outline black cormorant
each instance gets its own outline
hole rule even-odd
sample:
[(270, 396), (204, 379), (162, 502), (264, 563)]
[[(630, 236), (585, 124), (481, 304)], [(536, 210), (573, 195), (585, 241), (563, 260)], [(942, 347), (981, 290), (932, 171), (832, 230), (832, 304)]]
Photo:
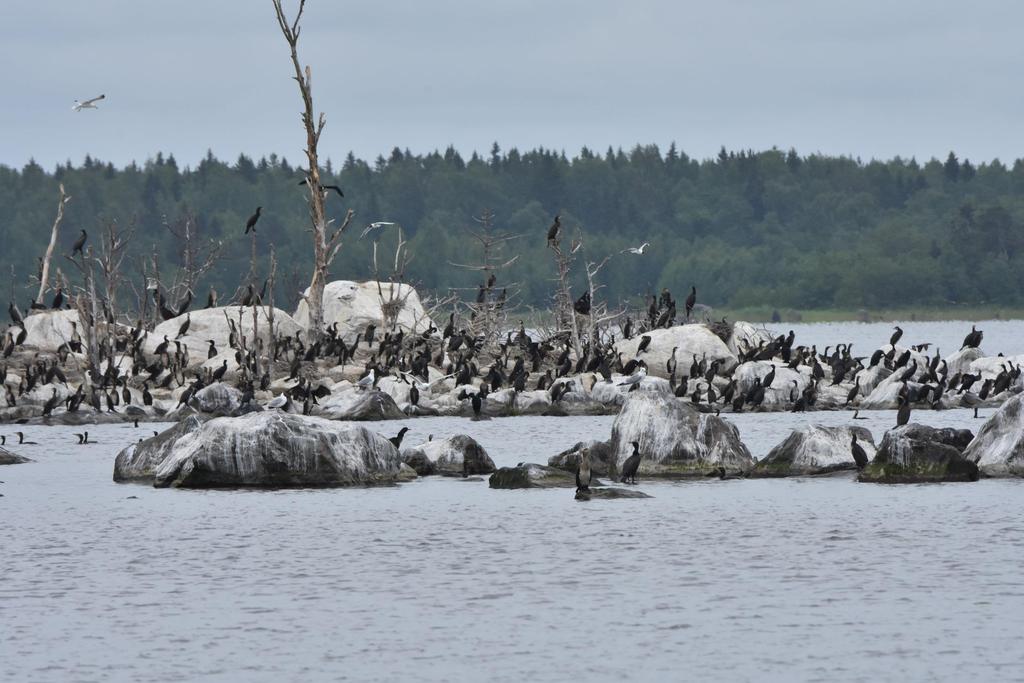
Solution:
[(641, 456), (639, 452), (639, 442), (633, 441), (631, 443), (633, 447), (633, 452), (626, 460), (623, 464), (622, 471), (621, 483), (625, 483), (629, 480), (636, 485), (636, 475), (641, 460)]
[(262, 207), (258, 206), (255, 213), (249, 217), (246, 223), (245, 230), (244, 234), (248, 234), (250, 231), (255, 232), (255, 227), (261, 215), (261, 211)]

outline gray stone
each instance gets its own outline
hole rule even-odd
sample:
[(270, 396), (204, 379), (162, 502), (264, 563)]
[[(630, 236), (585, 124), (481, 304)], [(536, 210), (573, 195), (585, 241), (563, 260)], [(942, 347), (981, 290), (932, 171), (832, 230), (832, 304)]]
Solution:
[(633, 392), (614, 421), (610, 444), (612, 452), (615, 472), (619, 472), (624, 461), (632, 452), (631, 442), (639, 441), (642, 458), (638, 472), (638, 477), (655, 477), (674, 478), (703, 476), (723, 467), (730, 471), (748, 471), (756, 464), (749, 451), (739, 438), (739, 432), (733, 424), (718, 416), (698, 412), (692, 405), (679, 399), (652, 392)]
[(0, 446), (0, 465), (6, 465), (19, 464), (29, 462), (31, 462), (31, 459), (18, 455)]
[(753, 477), (778, 477), (823, 474), (838, 471), (857, 469), (852, 456), (851, 443), (854, 433), (870, 462), (875, 452), (874, 438), (867, 429), (857, 426), (839, 426), (807, 425), (791, 432), (784, 441), (773, 448), (764, 459), (760, 460), (749, 475)]
[(1024, 395), (1017, 395), (1007, 401), (994, 413), (984, 423), (976, 436), (962, 453), (966, 459), (977, 464), (981, 473), (986, 476), (995, 477), (1024, 477)]
[(874, 459), (859, 475), (859, 481), (877, 483), (908, 483), (977, 481), (979, 475), (978, 466), (973, 462), (964, 458), (962, 452), (973, 436), (968, 430), (938, 429), (914, 423), (888, 430), (884, 436)]
[(609, 442), (592, 440), (585, 442), (578, 442), (568, 449), (548, 459), (548, 466), (558, 468), (574, 474), (579, 466), (580, 456), (583, 449), (588, 447), (591, 460), (591, 467), (595, 476), (608, 476), (609, 466), (613, 456), (612, 450)]
[(575, 474), (556, 468), (533, 463), (521, 463), (514, 467), (503, 467), (494, 472), (489, 479), (489, 487), (497, 489), (553, 488), (576, 488)]

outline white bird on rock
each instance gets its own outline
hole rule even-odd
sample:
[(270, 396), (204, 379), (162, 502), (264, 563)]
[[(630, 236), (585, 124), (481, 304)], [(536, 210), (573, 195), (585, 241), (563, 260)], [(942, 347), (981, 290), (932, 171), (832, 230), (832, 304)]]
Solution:
[(374, 385), (375, 381), (375, 370), (371, 369), (368, 375), (364, 377), (357, 382), (356, 386), (363, 390), (369, 389)]

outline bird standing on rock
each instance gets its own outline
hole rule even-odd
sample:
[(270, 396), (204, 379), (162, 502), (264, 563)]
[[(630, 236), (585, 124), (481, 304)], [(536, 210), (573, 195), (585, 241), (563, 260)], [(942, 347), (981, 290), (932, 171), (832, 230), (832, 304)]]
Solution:
[(636, 475), (641, 460), (641, 456), (639, 452), (639, 442), (633, 441), (631, 444), (633, 448), (633, 452), (625, 461), (622, 468), (622, 472), (621, 483), (627, 483), (627, 480), (630, 480), (632, 484), (636, 484)]
[(578, 494), (582, 492), (589, 493), (592, 480), (592, 472), (590, 460), (589, 448), (584, 448), (581, 453), (576, 475), (576, 493)]

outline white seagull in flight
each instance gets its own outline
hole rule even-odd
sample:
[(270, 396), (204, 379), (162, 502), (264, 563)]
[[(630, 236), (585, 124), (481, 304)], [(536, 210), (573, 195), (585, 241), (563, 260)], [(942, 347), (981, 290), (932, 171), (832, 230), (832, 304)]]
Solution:
[(85, 101), (75, 100), (72, 110), (77, 112), (86, 109), (97, 109), (96, 103), (106, 98), (104, 93), (99, 96)]
[(642, 255), (647, 247), (649, 246), (649, 242), (645, 242), (639, 247), (634, 247), (628, 248), (619, 253), (629, 253), (637, 255)]

